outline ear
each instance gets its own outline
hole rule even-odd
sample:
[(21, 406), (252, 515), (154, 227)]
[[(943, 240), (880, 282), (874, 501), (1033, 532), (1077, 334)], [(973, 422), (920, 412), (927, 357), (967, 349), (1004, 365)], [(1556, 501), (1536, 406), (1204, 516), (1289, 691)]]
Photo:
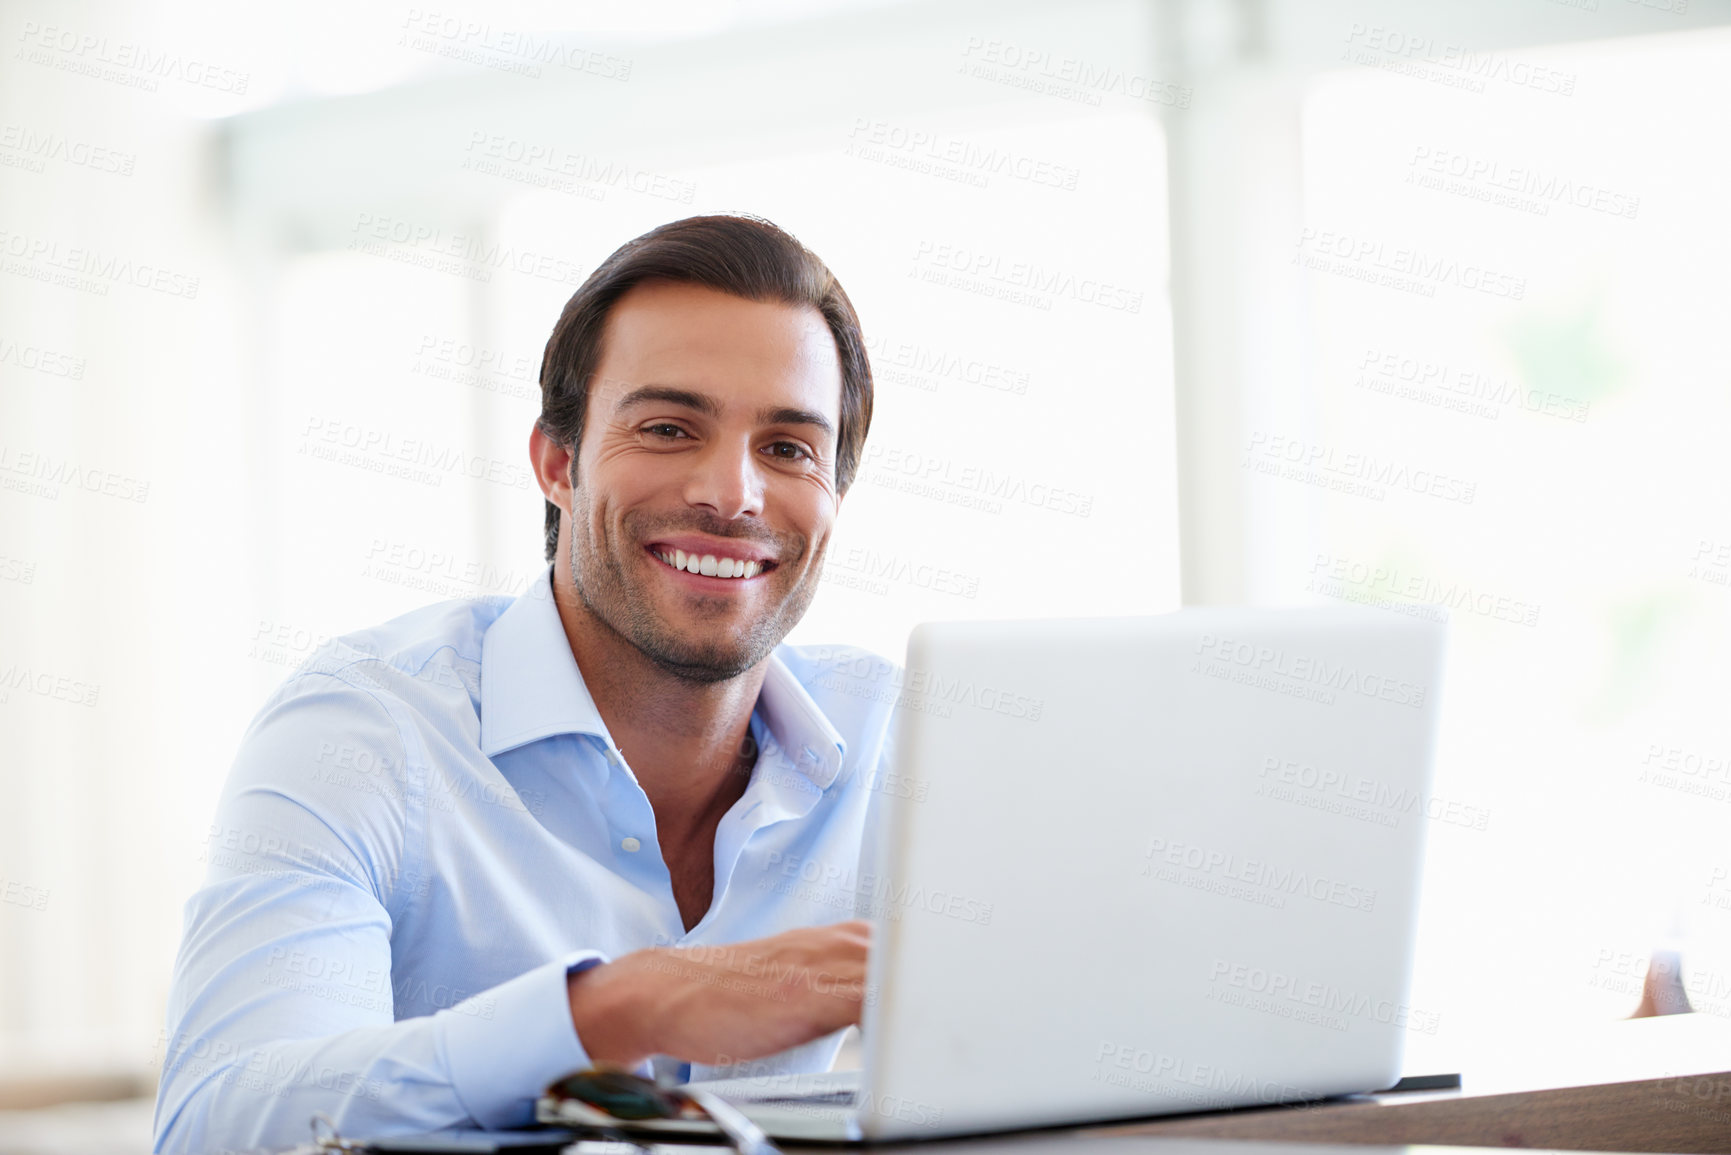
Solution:
[(546, 500), (569, 516), (571, 511), (571, 470), (573, 449), (561, 445), (545, 434), (537, 423), (532, 429), (529, 444), (530, 459), (537, 482)]

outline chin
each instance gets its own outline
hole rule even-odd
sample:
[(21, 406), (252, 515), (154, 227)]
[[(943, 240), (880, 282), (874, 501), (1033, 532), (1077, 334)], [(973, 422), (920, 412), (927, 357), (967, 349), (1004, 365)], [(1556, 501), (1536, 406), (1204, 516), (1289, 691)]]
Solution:
[(638, 630), (631, 638), (634, 644), (660, 668), (683, 679), (700, 682), (724, 681), (747, 672), (767, 657), (777, 642), (763, 646), (755, 645), (762, 623), (756, 620), (735, 624), (700, 623), (696, 629), (681, 629), (676, 619), (659, 618), (651, 628)]
[(719, 655), (713, 654), (691, 655), (668, 655), (651, 653), (650, 657), (660, 669), (682, 680), (695, 683), (710, 684), (731, 680), (749, 671), (756, 664), (745, 655)]

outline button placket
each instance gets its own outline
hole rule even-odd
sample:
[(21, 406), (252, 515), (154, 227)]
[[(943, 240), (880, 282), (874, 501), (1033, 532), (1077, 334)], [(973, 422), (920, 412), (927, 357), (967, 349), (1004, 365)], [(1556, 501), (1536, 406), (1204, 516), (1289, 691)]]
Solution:
[[(629, 797), (631, 809), (635, 810), (640, 802), (646, 806), (646, 800), (640, 799), (640, 788), (636, 787), (635, 776), (624, 761), (621, 751), (610, 744), (608, 740), (597, 735), (606, 763), (611, 767), (623, 770), (629, 782), (615, 780), (609, 785), (610, 792), (616, 800), (620, 797), (620, 792)], [(635, 855), (644, 849), (644, 840), (638, 836), (620, 833), (617, 819), (622, 816), (615, 812), (611, 816), (610, 825), (615, 833), (617, 849), (626, 854)]]

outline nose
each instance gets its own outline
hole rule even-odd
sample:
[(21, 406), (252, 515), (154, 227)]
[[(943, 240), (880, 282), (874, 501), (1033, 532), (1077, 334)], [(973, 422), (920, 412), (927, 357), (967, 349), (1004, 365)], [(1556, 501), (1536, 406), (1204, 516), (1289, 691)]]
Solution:
[(707, 508), (719, 517), (729, 520), (744, 516), (759, 516), (763, 513), (764, 493), (763, 479), (749, 442), (716, 439), (693, 457), (693, 469), (686, 483), (685, 498), (688, 504)]

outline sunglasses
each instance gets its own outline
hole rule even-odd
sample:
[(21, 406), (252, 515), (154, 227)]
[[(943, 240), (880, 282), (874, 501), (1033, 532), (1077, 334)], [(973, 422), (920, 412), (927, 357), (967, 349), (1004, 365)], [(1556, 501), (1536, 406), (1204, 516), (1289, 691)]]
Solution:
[(541, 1123), (588, 1127), (616, 1133), (621, 1123), (670, 1122), (712, 1123), (729, 1140), (738, 1155), (783, 1155), (756, 1124), (726, 1101), (713, 1094), (687, 1086), (664, 1086), (629, 1071), (607, 1067), (594, 1067), (565, 1076), (549, 1085), (538, 1103), (537, 1118)]

